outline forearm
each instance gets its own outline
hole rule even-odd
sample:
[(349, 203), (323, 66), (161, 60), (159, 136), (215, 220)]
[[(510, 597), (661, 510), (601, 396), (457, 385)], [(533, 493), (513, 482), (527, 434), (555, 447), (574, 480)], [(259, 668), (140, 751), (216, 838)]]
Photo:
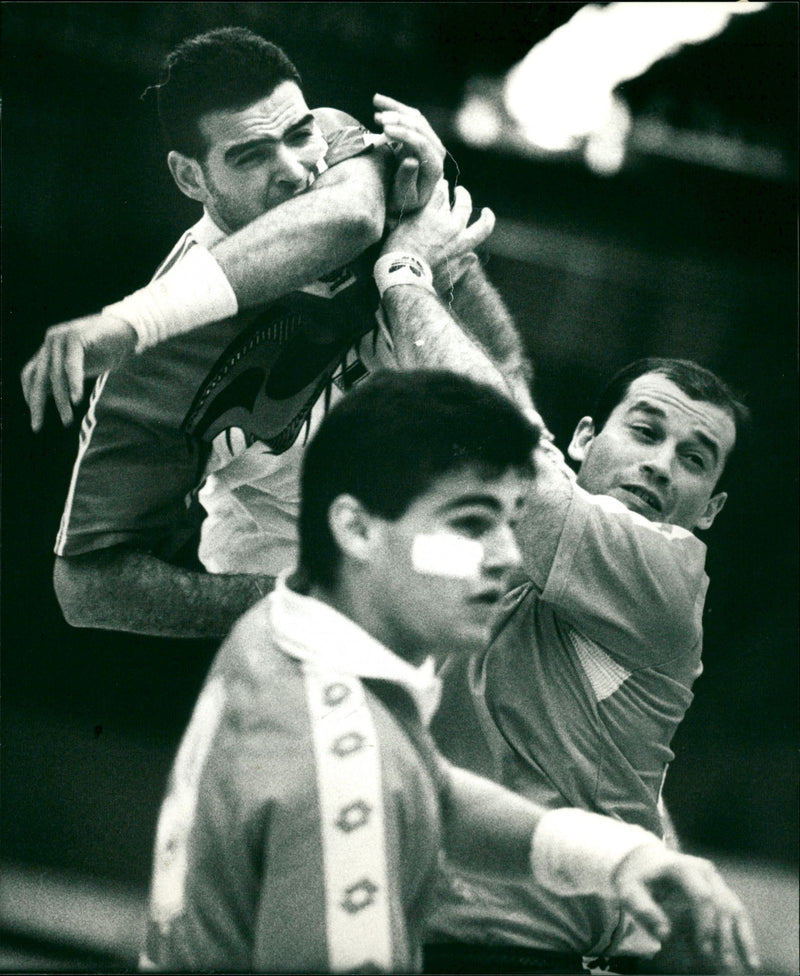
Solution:
[(488, 356), (504, 376), (519, 406), (528, 413), (536, 413), (530, 391), (533, 370), (525, 352), (516, 326), (500, 295), (491, 283), (479, 262), (474, 261), (454, 284), (452, 290), (452, 310), (462, 328), (473, 341), (485, 350)]
[(436, 295), (413, 285), (397, 285), (384, 292), (383, 306), (393, 343), (395, 359), (400, 368), (430, 368), (447, 369), (492, 385), (508, 396), (510, 392), (502, 375), (483, 350), (465, 335)]
[(71, 626), (121, 631), (160, 637), (196, 638), (225, 636), (239, 616), (272, 588), (274, 580), (269, 576), (207, 574), (185, 570), (166, 563), (148, 554), (119, 548), (70, 558), (58, 558), (54, 569), (54, 587), (65, 618)]
[(545, 810), (494, 783), (458, 767), (448, 766), (450, 790), (445, 806), (444, 827), (444, 845), (447, 856), (455, 863), (471, 870), (508, 879), (529, 879), (531, 872), (531, 838)]
[(662, 849), (658, 838), (637, 826), (578, 809), (548, 810), (499, 785), (458, 767), (448, 766), (449, 791), (444, 802), (444, 846), (448, 857), (456, 863), (479, 873), (517, 880), (534, 879), (550, 890), (565, 894), (593, 893), (611, 894), (616, 883), (616, 873), (625, 858), (640, 845)]
[(345, 160), (322, 175), (312, 189), (277, 206), (219, 243), (211, 251), (199, 246), (191, 247), (179, 262), (142, 289), (103, 309), (104, 316), (118, 319), (117, 326), (131, 325), (136, 336), (135, 351), (140, 352), (169, 338), (235, 315), (242, 308), (270, 303), (344, 265), (380, 239), (383, 231), (385, 200), (382, 157), (374, 156)]
[(240, 308), (267, 303), (311, 282), (353, 260), (382, 237), (385, 217), (384, 161), (373, 153), (368, 157), (349, 160), (322, 175), (312, 189), (289, 200), (265, 214), (212, 248), (211, 252), (230, 283)]

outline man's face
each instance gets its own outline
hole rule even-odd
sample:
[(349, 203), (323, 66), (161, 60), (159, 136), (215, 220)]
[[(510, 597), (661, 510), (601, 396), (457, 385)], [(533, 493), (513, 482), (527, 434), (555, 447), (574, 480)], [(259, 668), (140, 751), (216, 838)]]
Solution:
[(511, 573), (522, 561), (512, 530), (525, 496), (526, 481), (514, 470), (489, 479), (470, 467), (441, 477), (395, 521), (374, 518), (378, 534), (369, 571), (369, 596), (375, 617), (383, 628), (376, 636), (407, 659), (417, 664), (432, 654), (438, 659), (453, 651), (474, 651), (487, 643), (499, 600), (507, 590)]
[(736, 432), (734, 419), (727, 410), (709, 403), (692, 399), (663, 374), (647, 373), (634, 380), (622, 401), (615, 407), (601, 431), (595, 434), (591, 418), (584, 418), (577, 427), (569, 451), (571, 458), (581, 462), (577, 483), (591, 493), (609, 495), (650, 520), (677, 525), (689, 530), (708, 528), (725, 502), (725, 493), (714, 494), (714, 488), (735, 441)]
[(221, 110), (208, 113), (200, 118), (199, 127), (209, 151), (201, 164), (203, 188), (206, 194), (202, 201), (218, 225), (227, 232), (236, 231), (269, 210), (307, 188), (311, 184), (313, 168), (325, 153), (327, 144), (298, 87), (294, 82), (287, 81), (278, 85), (271, 94), (241, 110)]

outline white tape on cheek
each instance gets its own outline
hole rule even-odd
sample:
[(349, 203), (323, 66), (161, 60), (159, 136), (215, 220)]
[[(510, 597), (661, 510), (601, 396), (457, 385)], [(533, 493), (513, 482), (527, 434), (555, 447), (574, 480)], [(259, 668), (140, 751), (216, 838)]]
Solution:
[(417, 572), (423, 574), (456, 578), (468, 578), (477, 576), (484, 558), (484, 549), (481, 543), (448, 533), (439, 534), (422, 534), (415, 536), (412, 548), (412, 565)]

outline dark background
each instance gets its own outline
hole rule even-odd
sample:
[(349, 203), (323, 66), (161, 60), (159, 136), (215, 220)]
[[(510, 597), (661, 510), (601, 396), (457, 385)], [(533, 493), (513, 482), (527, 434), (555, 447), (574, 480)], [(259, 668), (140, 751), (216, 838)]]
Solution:
[(681, 131), (732, 140), (742, 149), (736, 163), (704, 159), (652, 151), (634, 134), (629, 162), (616, 177), (594, 176), (577, 157), (527, 158), (504, 145), (479, 152), (458, 140), (451, 121), (469, 79), (501, 75), (581, 4), (99, 3), (4, 3), (3, 8), (3, 303), (2, 856), (6, 861), (145, 885), (155, 818), (171, 757), (208, 664), (210, 648), (191, 642), (167, 642), (69, 629), (62, 620), (51, 587), (52, 549), (77, 443), (77, 428), (62, 430), (53, 411), (41, 435), (31, 434), (17, 376), (50, 324), (93, 311), (142, 285), (184, 228), (200, 216), (169, 179), (150, 98), (140, 98), (170, 46), (188, 33), (226, 24), (250, 25), (287, 48), (303, 74), (309, 105), (333, 104), (371, 123), (370, 95), (377, 89), (421, 107), (432, 118), (477, 206), (492, 206), (499, 225), (487, 252), (488, 271), (510, 304), (537, 369), (535, 396), (562, 446), (609, 373), (640, 354), (696, 357), (743, 391), (755, 414), (754, 448), (723, 512), (708, 537), (710, 586), (706, 612), (705, 671), (695, 686), (696, 699), (674, 743), (677, 756), (667, 783), (667, 802), (687, 846), (791, 866), (797, 865), (797, 243), (796, 238), (797, 4), (785, 3), (737, 20), (722, 37), (662, 62), (623, 91), (637, 120), (655, 117)]

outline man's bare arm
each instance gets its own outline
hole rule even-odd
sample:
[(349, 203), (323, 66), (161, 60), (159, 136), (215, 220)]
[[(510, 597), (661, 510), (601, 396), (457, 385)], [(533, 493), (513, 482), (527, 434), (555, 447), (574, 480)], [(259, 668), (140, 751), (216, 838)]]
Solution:
[[(341, 162), (319, 176), (310, 193), (291, 199), (220, 244), (210, 254), (193, 248), (196, 268), (179, 266), (145, 289), (148, 309), (176, 308), (188, 320), (179, 325), (161, 322), (159, 329), (182, 331), (232, 315), (237, 308), (267, 303), (347, 263), (380, 238), (384, 226), (387, 184), (391, 169), (388, 148)], [(116, 314), (94, 314), (48, 328), (43, 344), (22, 370), (21, 380), (34, 432), (42, 428), (47, 399), (52, 396), (64, 425), (72, 423), (73, 405), (82, 399), (84, 381), (124, 362), (136, 349), (137, 333), (118, 309)], [(422, 114), (385, 96), (376, 96), (376, 121), (397, 149), (398, 168), (390, 191), (394, 207), (400, 199), (406, 211), (425, 204), (443, 169), (444, 148)], [(330, 108), (319, 112), (345, 124), (354, 121)], [(182, 275), (176, 289), (175, 274)], [(203, 287), (192, 288), (199, 278)]]
[[(381, 238), (385, 216), (386, 150), (344, 161), (321, 175), (310, 191), (284, 202), (220, 243), (204, 256), (205, 267), (199, 273), (179, 265), (137, 294), (157, 290), (166, 294), (173, 280), (195, 274), (188, 286), (180, 285), (187, 301), (182, 307), (201, 324), (227, 315), (204, 311), (203, 302), (195, 310), (193, 284), (197, 283), (197, 295), (204, 286), (217, 306), (217, 278), (224, 292), (220, 303), (231, 302), (226, 312), (272, 301), (347, 263)], [(22, 370), (21, 380), (34, 432), (42, 428), (47, 400), (52, 396), (64, 425), (73, 422), (73, 406), (82, 399), (85, 379), (121, 365), (136, 350), (137, 332), (122, 316), (112, 311), (79, 318), (48, 328), (43, 344)]]
[(396, 363), (401, 368), (432, 368), (447, 369), (493, 386), (510, 398), (510, 392), (502, 375), (479, 346), (472, 342), (458, 327), (439, 298), (434, 294), (413, 285), (398, 285), (388, 289), (383, 298), (383, 305), (392, 339)]
[(323, 173), (308, 192), (288, 200), (213, 247), (211, 251), (234, 291), (240, 308), (268, 303), (348, 263), (381, 238), (385, 219), (385, 193), (389, 172), (385, 152), (375, 152), (342, 162)]
[[(400, 285), (386, 289), (382, 303), (388, 319), (397, 361), (401, 367), (434, 367), (450, 369), (494, 385), (530, 414), (530, 397), (519, 399), (519, 383), (509, 378), (481, 343), (473, 341), (455, 319), (450, 308), (429, 291), (413, 285)], [(494, 214), (484, 209), (476, 221), (467, 225), (472, 211), (472, 200), (464, 187), (458, 187), (451, 208), (446, 184), (442, 181), (425, 208), (399, 224), (383, 244), (383, 252), (408, 251), (429, 263), (439, 291), (447, 289), (447, 277), (456, 282), (471, 271), (476, 259), (474, 251), (490, 234), (494, 225)], [(552, 564), (575, 489), (564, 459), (545, 434), (536, 455), (537, 475), (530, 483), (528, 501), (516, 533), (526, 570), (533, 580), (543, 586)], [(500, 317), (502, 330), (509, 327), (504, 306), (493, 302), (490, 284), (476, 279), (474, 290), (480, 292), (483, 314)], [(506, 337), (495, 353), (506, 366), (519, 355), (514, 342)], [(490, 327), (483, 322), (481, 335)], [(467, 303), (469, 286), (462, 299)]]
[[(384, 288), (382, 304), (391, 335), (396, 363), (402, 368), (424, 367), (449, 369), (493, 385), (509, 397), (511, 392), (501, 373), (482, 347), (471, 340), (457, 324), (450, 311), (433, 289), (410, 284), (398, 284)], [(387, 237), (382, 248), (384, 254), (411, 254), (429, 265), (436, 280), (446, 250), (446, 260), (452, 268), (458, 266), (463, 259), (471, 260), (475, 248), (483, 242), (493, 229), (495, 216), (487, 209), (467, 228), (471, 207), (470, 196), (462, 186), (457, 189), (455, 202), (451, 207), (447, 183), (441, 179), (426, 206), (412, 216), (401, 221)]]
[[(448, 369), (493, 386), (510, 398), (514, 397), (505, 377), (482, 348), (465, 334), (436, 295), (414, 285), (400, 285), (389, 288), (384, 294), (383, 305), (392, 338), (397, 365), (401, 368), (435, 368)], [(555, 556), (576, 485), (567, 474), (565, 461), (558, 459), (556, 449), (545, 445), (536, 451), (536, 476), (529, 484), (529, 493), (515, 532), (526, 572), (537, 585), (544, 586)]]
[[(513, 394), (503, 374), (485, 352), (462, 331), (441, 301), (427, 290), (411, 285), (398, 285), (387, 290), (382, 301), (388, 319), (398, 365), (402, 368), (435, 368), (448, 369), (489, 384), (513, 399)], [(551, 448), (545, 446), (536, 450), (536, 475), (530, 482), (525, 505), (515, 531), (526, 572), (537, 585), (544, 586), (554, 560), (575, 488), (574, 483), (565, 472), (566, 464), (550, 456)]]
[(66, 621), (72, 626), (120, 631), (158, 637), (179, 638), (224, 637), (240, 615), (272, 589), (275, 581), (270, 576), (242, 574), (229, 575), (192, 572), (169, 564), (151, 555), (122, 547), (118, 547), (74, 557), (57, 557), (54, 570), (54, 588)]
[(480, 345), (502, 373), (512, 390), (516, 402), (528, 416), (537, 416), (531, 393), (533, 369), (524, 349), (519, 332), (501, 296), (489, 280), (483, 267), (477, 259), (469, 263), (461, 276), (453, 283), (451, 308), (458, 322), (471, 339)]

